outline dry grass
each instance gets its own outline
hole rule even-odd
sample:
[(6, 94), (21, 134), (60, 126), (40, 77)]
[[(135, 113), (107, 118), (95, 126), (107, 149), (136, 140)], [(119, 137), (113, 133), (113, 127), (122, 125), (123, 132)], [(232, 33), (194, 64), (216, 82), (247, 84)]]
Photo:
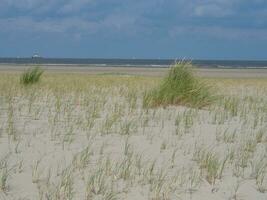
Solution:
[(106, 75), (96, 76), (77, 74), (44, 74), (40, 83), (29, 87), (22, 87), (19, 81), (20, 73), (0, 74), (0, 198), (9, 199), (50, 199), (55, 200), (68, 199), (151, 199), (155, 200), (170, 199), (256, 199), (265, 200), (267, 196), (266, 158), (267, 154), (266, 144), (267, 140), (266, 130), (267, 126), (267, 79), (234, 80), (230, 79), (205, 79), (208, 83), (217, 87), (217, 92), (222, 98), (207, 106), (205, 110), (172, 105), (164, 107), (143, 108), (143, 99), (145, 92), (156, 87), (161, 78)]

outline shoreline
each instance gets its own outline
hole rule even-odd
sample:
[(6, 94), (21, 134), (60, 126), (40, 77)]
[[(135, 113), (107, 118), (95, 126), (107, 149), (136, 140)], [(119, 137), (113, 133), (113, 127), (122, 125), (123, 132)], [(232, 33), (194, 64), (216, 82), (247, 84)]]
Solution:
[[(124, 75), (147, 76), (164, 76), (168, 70), (168, 66), (151, 66), (153, 67), (139, 66), (134, 67), (132, 66), (118, 66), (88, 65), (84, 65), (62, 64), (58, 65), (58, 64), (48, 64), (44, 65), (38, 65), (39, 66), (49, 73), (79, 73), (93, 75), (109, 74), (112, 75)], [(194, 70), (199, 77), (210, 78), (267, 78), (267, 68), (210, 68), (206, 68), (195, 68)], [(0, 73), (22, 72), (31, 67), (37, 65), (20, 64), (0, 64)]]

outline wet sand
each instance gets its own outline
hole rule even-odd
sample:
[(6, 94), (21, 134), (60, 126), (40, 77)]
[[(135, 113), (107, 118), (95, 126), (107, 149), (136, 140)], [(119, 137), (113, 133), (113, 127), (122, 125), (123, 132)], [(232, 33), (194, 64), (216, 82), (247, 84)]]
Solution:
[[(168, 71), (168, 67), (153, 67), (149, 68), (140, 66), (136, 67), (106, 66), (84, 65), (43, 65), (39, 67), (42, 67), (46, 72), (53, 73), (83, 73), (95, 75), (100, 74), (116, 74), (131, 75), (152, 76), (163, 76)], [(214, 68), (198, 68), (194, 70), (200, 77), (211, 78), (267, 78), (267, 69), (240, 69), (226, 68), (222, 69), (222, 68), (218, 69)], [(0, 67), (0, 72), (21, 72), (25, 70), (31, 66), (27, 65), (8, 65), (2, 64)]]

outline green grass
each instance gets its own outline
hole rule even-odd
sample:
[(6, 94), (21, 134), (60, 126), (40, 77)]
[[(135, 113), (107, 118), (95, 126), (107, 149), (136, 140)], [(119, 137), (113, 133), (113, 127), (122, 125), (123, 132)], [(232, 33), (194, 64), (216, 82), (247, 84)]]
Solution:
[(179, 62), (172, 66), (171, 67), (167, 76), (163, 80), (161, 84), (156, 88), (148, 92), (144, 95), (143, 104), (146, 107), (152, 107), (172, 105), (183, 105), (187, 106), (200, 108), (206, 106), (210, 104), (214, 101), (215, 97), (212, 93), (211, 88), (205, 82), (194, 76), (192, 71), (193, 67), (190, 62)]
[(25, 85), (29, 85), (39, 82), (40, 78), (44, 71), (38, 67), (34, 67), (34, 68), (29, 69), (22, 74), (20, 78), (21, 84)]

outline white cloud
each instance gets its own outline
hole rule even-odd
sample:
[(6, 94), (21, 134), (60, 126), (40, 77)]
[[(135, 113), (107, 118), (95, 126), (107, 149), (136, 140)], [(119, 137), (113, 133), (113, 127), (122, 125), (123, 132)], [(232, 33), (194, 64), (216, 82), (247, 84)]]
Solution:
[(200, 17), (204, 16), (219, 17), (229, 16), (229, 15), (233, 14), (233, 10), (230, 9), (230, 8), (222, 6), (215, 4), (204, 4), (202, 5), (196, 6), (194, 9), (194, 13), (196, 16), (200, 16)]
[(126, 31), (128, 31), (126, 27), (133, 27), (136, 19), (129, 16), (111, 15), (103, 19), (98, 21), (91, 21), (87, 19), (84, 19), (80, 17), (69, 17), (57, 19), (49, 19), (37, 20), (33, 18), (29, 17), (22, 17), (14, 18), (0, 19), (0, 28), (1, 26), (0, 32), (7, 32), (5, 33), (14, 32), (19, 32), (44, 33), (52, 33), (67, 34), (71, 33), (76, 35), (76, 37), (81, 37), (81, 35), (91, 34), (103, 31), (104, 32), (108, 31), (108, 33), (121, 31), (123, 28)]
[(24, 11), (32, 11), (35, 13), (42, 12), (44, 11), (49, 12), (53, 11), (57, 12), (58, 10), (63, 13), (77, 12), (85, 6), (94, 1), (95, 0), (2, 0), (1, 4), (2, 8), (9, 9), (13, 9), (13, 8)]
[(2, 0), (1, 4), (6, 8), (11, 7), (18, 9), (25, 10), (37, 8), (39, 8), (48, 4), (50, 5), (53, 1), (54, 3), (57, 1), (49, 0)]
[(48, 19), (40, 21), (35, 20), (31, 18), (26, 17), (23, 17), (19, 18), (0, 19), (0, 27), (2, 27), (1, 31), (9, 32), (12, 31), (34, 32), (60, 33), (66, 33), (69, 31), (78, 32), (82, 31), (83, 32), (91, 33), (95, 32), (97, 28), (97, 24), (96, 23), (87, 21), (80, 18), (67, 18), (56, 20)]
[[(205, 20), (210, 17), (233, 17), (245, 15), (248, 16), (248, 13), (237, 12), (238, 8), (245, 3), (249, 4), (249, 0), (151, 0), (145, 1), (143, 0), (1, 0), (0, 9), (11, 10), (12, 15), (0, 19), (1, 32), (15, 31), (32, 32), (69, 33), (67, 32), (75, 33), (78, 39), (85, 34), (98, 33), (100, 32), (108, 34), (111, 32), (121, 32), (121, 34), (134, 34), (139, 31), (140, 35), (151, 35), (155, 33), (155, 29), (162, 31), (169, 31), (170, 35), (174, 37), (183, 34), (193, 34), (198, 35), (232, 39), (247, 38), (255, 37), (260, 38), (266, 38), (266, 30), (253, 28), (248, 26), (243, 28), (238, 27), (238, 20), (236, 24), (236, 27), (231, 26), (231, 21), (220, 24), (215, 24), (217, 20)], [(266, 8), (259, 12), (256, 10), (249, 13), (253, 20), (247, 23), (254, 23), (255, 27), (262, 27), (266, 26)], [(14, 8), (24, 11), (28, 11), (24, 15), (16, 16)], [(256, 0), (252, 3), (263, 3), (263, 0)], [(171, 28), (178, 24), (182, 23), (181, 27)], [(166, 17), (169, 11), (172, 17)], [(86, 10), (91, 7), (90, 13)], [(102, 4), (105, 8), (101, 9)], [(95, 5), (96, 10), (92, 9)], [(197, 26), (192, 25), (197, 24)]]
[(260, 40), (267, 40), (267, 28), (259, 29), (239, 28), (228, 27), (212, 26), (179, 26), (181, 27), (176, 27), (172, 28), (169, 32), (170, 37), (179, 37), (184, 35), (189, 36), (191, 36), (195, 38), (198, 37), (209, 37), (220, 39), (224, 39), (237, 40), (235, 39), (242, 40), (255, 40), (253, 39)]
[(80, 10), (86, 6), (90, 3), (94, 1), (95, 0), (73, 0), (69, 1), (62, 6), (59, 10), (60, 13), (66, 13), (64, 14), (68, 13), (75, 12)]
[(208, 16), (211, 17), (221, 17), (228, 16), (235, 13), (235, 5), (241, 0), (205, 0), (199, 1), (201, 0), (194, 2), (192, 0), (191, 5), (191, 10), (193, 14), (194, 15), (198, 17)]

